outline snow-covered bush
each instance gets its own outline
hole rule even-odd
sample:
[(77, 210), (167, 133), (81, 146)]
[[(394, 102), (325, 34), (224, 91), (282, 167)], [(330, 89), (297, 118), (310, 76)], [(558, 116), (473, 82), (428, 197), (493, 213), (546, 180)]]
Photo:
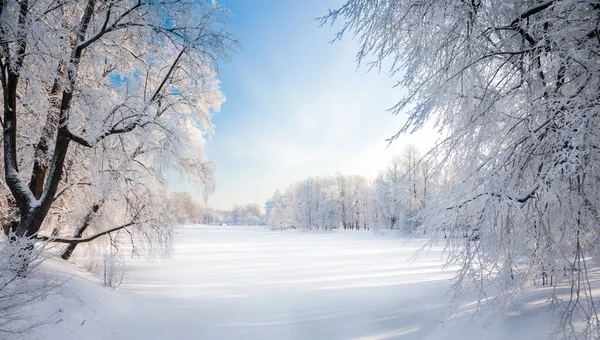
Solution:
[(103, 266), (102, 267), (101, 274), (102, 284), (107, 287), (116, 288), (122, 283), (124, 276), (125, 271), (123, 267), (123, 261), (122, 257), (119, 252), (115, 250), (111, 247), (104, 255), (102, 261)]
[[(31, 239), (16, 238), (10, 243), (7, 237), (0, 237), (0, 338), (25, 332), (43, 323), (45, 321), (34, 319), (33, 309), (36, 302), (48, 296), (59, 286), (57, 282), (49, 279), (36, 270), (40, 264), (49, 254), (44, 251), (45, 244), (34, 245)], [(23, 249), (32, 249), (30, 252)]]
[[(119, 238), (110, 238), (106, 237), (92, 243), (81, 244), (79, 251), (74, 253), (70, 260), (76, 264), (84, 268), (89, 272), (104, 286), (112, 288), (117, 288), (122, 282), (125, 276), (127, 268), (126, 263), (126, 258), (143, 254), (136, 254), (134, 250), (132, 253), (132, 245)], [(151, 257), (155, 255), (161, 255), (153, 250), (152, 254), (145, 252), (146, 257)]]

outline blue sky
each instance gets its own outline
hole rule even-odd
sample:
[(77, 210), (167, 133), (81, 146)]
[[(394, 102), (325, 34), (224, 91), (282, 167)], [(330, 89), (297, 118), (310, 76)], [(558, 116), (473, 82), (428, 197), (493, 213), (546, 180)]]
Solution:
[[(314, 19), (327, 13), (328, 9), (340, 6), (344, 0), (222, 0), (232, 13), (230, 20), (233, 31), (242, 43), (242, 50), (228, 62), (220, 65), (221, 88), (227, 99), (220, 112), (214, 116), (215, 133), (208, 137), (206, 150), (208, 157), (216, 162), (216, 191), (208, 198), (208, 206), (220, 209), (228, 209), (234, 204), (258, 203), (262, 204), (278, 188), (283, 189), (293, 182), (310, 176), (334, 174), (360, 174), (374, 178), (394, 154), (398, 154), (406, 143), (412, 143), (424, 149), (434, 141), (433, 133), (426, 131), (404, 137), (388, 147), (384, 140), (395, 133), (407, 117), (392, 115), (385, 111), (401, 97), (401, 90), (392, 88), (395, 80), (388, 77), (387, 73), (367, 72), (367, 68), (358, 68), (355, 59), (357, 43), (348, 36), (340, 42), (330, 43), (336, 31), (335, 27), (320, 27)], [(170, 185), (170, 190), (188, 190), (198, 196), (198, 190), (191, 190), (189, 183), (175, 179)]]

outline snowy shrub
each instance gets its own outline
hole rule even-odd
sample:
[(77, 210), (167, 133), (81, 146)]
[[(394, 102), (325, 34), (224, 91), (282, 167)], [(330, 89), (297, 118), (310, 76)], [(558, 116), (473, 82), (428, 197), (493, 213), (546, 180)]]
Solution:
[(123, 262), (122, 258), (118, 252), (112, 248), (105, 252), (103, 257), (101, 274), (102, 284), (107, 287), (116, 288), (122, 283), (124, 276), (125, 271), (123, 267)]
[(19, 333), (23, 333), (44, 323), (44, 320), (38, 320), (33, 317), (34, 304), (38, 301), (45, 298), (57, 288), (58, 283), (47, 278), (36, 270), (43, 260), (49, 256), (44, 250), (45, 244), (38, 244), (34, 247), (33, 241), (29, 239), (19, 239), (9, 242), (7, 237), (0, 237), (0, 338), (10, 335), (14, 336)]
[(126, 246), (122, 244), (118, 244), (118, 249), (117, 244), (113, 243), (108, 239), (102, 239), (97, 242), (86, 244), (82, 244), (80, 251), (76, 252), (70, 260), (83, 267), (95, 277), (98, 279), (99, 283), (106, 287), (117, 288), (122, 282), (125, 276), (126, 268), (125, 264), (124, 253)]

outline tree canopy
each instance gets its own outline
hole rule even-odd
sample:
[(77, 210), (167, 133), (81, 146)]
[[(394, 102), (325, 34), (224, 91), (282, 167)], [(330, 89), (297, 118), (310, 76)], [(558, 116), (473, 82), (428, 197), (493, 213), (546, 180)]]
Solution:
[(82, 242), (104, 233), (128, 229), (143, 231), (138, 239), (145, 242), (154, 240), (160, 244), (169, 238), (172, 219), (163, 207), (166, 174), (170, 171), (181, 171), (211, 191), (213, 184), (212, 165), (203, 154), (204, 136), (212, 130), (211, 117), (224, 100), (217, 76), (217, 63), (228, 56), (238, 45), (224, 21), (227, 11), (215, 2), (196, 0), (127, 1), (68, 0), (0, 1), (0, 81), (2, 85), (3, 125), (4, 207), (11, 208), (4, 218), (5, 231), (17, 237), (36, 237), (41, 229), (55, 230), (44, 238), (67, 243)]

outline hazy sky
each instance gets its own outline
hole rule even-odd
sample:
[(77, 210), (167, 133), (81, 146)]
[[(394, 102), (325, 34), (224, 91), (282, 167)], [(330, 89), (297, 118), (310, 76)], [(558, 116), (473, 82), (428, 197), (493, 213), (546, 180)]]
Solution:
[[(360, 174), (374, 178), (392, 156), (399, 153), (405, 144), (410, 142), (416, 145), (431, 144), (435, 138), (431, 133), (424, 132), (401, 138), (389, 147), (384, 140), (394, 134), (405, 121), (406, 116), (393, 116), (385, 110), (394, 105), (401, 96), (400, 90), (392, 88), (395, 83), (383, 69), (381, 73), (357, 67), (355, 60), (357, 43), (348, 37), (340, 42), (330, 44), (337, 29), (330, 27), (320, 27), (314, 19), (327, 13), (328, 9), (340, 6), (344, 0), (222, 0), (223, 4), (232, 10), (231, 26), (243, 45), (240, 53), (233, 55), (232, 60), (220, 66), (221, 87), (227, 99), (220, 112), (214, 116), (215, 133), (207, 140), (207, 156), (216, 162), (216, 192), (209, 197), (208, 206), (220, 209), (228, 209), (234, 204), (263, 203), (277, 188), (283, 189), (293, 182), (313, 175), (344, 174)], [(188, 190), (195, 194), (199, 194), (190, 184), (175, 180), (170, 185), (170, 190)]]

